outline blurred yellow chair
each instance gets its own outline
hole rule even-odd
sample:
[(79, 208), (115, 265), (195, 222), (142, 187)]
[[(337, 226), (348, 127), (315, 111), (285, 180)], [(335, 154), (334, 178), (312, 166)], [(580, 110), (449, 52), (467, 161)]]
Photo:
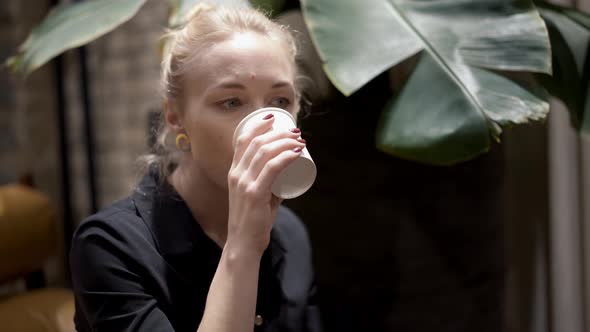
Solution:
[(56, 227), (56, 217), (47, 197), (43, 194), (25, 185), (15, 184), (0, 186), (0, 284), (20, 279), (25, 278), (27, 286), (27, 291), (5, 297), (0, 298), (0, 331), (7, 332), (17, 331), (22, 332), (57, 332), (74, 331), (73, 317), (74, 313), (74, 301), (72, 292), (66, 289), (52, 288), (45, 288), (45, 282), (42, 270), (47, 258), (55, 253), (57, 240)]

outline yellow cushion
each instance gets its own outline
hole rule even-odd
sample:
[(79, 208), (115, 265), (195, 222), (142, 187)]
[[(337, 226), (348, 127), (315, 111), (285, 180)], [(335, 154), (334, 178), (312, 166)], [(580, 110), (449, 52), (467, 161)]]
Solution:
[(42, 268), (47, 258), (55, 252), (57, 236), (56, 231), (55, 214), (48, 199), (43, 193), (21, 185), (5, 185), (0, 188), (0, 263), (0, 283), (23, 276), (31, 272)]
[(68, 332), (75, 331), (73, 320), (75, 307), (73, 293), (69, 290), (48, 288), (33, 291), (14, 296), (6, 300), (0, 301), (0, 330), (8, 332)]

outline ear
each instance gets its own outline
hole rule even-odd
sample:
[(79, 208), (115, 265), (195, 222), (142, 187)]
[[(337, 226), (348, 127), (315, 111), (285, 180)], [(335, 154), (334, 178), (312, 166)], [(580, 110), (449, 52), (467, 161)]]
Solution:
[(183, 127), (183, 118), (178, 110), (178, 106), (176, 102), (169, 99), (170, 98), (165, 98), (163, 102), (164, 116), (167, 123), (170, 128), (176, 131), (180, 131)]

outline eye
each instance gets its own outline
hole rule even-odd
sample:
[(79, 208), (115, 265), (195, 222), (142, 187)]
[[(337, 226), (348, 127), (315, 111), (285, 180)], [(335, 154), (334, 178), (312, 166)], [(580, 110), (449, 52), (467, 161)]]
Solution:
[(282, 97), (277, 97), (273, 99), (270, 104), (275, 107), (286, 109), (291, 103), (291, 102), (288, 98)]
[(243, 104), (239, 98), (230, 98), (220, 102), (220, 104), (223, 108), (228, 109), (234, 109), (239, 107), (243, 105)]

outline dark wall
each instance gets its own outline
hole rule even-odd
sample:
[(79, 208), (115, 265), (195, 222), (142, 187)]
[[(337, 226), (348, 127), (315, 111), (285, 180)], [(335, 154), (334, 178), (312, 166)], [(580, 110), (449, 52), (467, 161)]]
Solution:
[(451, 167), (434, 167), (406, 161), (387, 155), (375, 149), (374, 134), (380, 111), (391, 94), (387, 75), (382, 75), (349, 98), (337, 96), (330, 103), (316, 106), (310, 116), (303, 120), (302, 127), (310, 151), (318, 167), (318, 179), (309, 193), (287, 203), (306, 221), (314, 248), (314, 256), (320, 290), (321, 308), (326, 331), (501, 331), (503, 322), (504, 288), (504, 233), (502, 220), (503, 156), (502, 146), (494, 146), (491, 152), (472, 161)]

